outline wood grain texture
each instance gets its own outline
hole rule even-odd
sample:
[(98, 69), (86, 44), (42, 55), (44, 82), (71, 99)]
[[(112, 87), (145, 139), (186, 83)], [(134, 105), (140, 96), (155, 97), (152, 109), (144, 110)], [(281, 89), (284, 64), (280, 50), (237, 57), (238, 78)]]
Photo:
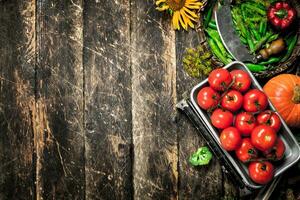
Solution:
[[(219, 199), (222, 195), (222, 175), (219, 163), (216, 159), (212, 159), (209, 165), (197, 168), (190, 165), (188, 161), (189, 156), (200, 147), (206, 145), (204, 140), (197, 132), (189, 121), (182, 115), (180, 115), (180, 119), (178, 124), (179, 146), (179, 173), (180, 177), (179, 192), (179, 199)], [(177, 84), (178, 102), (184, 96), (182, 96), (186, 91), (188, 96), (193, 86), (194, 86), (202, 80), (189, 77), (184, 71), (182, 64), (182, 59), (186, 48), (196, 47), (199, 43), (198, 36), (196, 32), (192, 30), (188, 32), (177, 32), (176, 37)]]
[(37, 87), (36, 118), (38, 129), (35, 130), (35, 139), (37, 151), (37, 168), (36, 172), (37, 180), (37, 199), (84, 199), (85, 195), (84, 137), (83, 124), (83, 76), (82, 53), (83, 29), (82, 0), (61, 1), (57, 0), (53, 1), (43, 0), (37, 1), (37, 46), (38, 50)]
[(132, 63), (132, 98), (134, 159), (134, 166), (133, 170), (134, 180), (134, 195), (136, 199), (176, 199), (178, 194), (177, 188), (178, 178), (178, 172), (177, 165), (178, 161), (176, 125), (172, 121), (172, 115), (175, 110), (176, 98), (176, 69), (175, 46), (175, 33), (171, 28), (166, 16), (156, 11), (151, 0), (145, 1), (133, 1), (131, 9), (132, 29), (131, 35), (132, 43), (132, 49), (131, 53)]
[(18, 1), (0, 1), (0, 99), (0, 199), (34, 199), (34, 182), (33, 137), (31, 111), (31, 105), (34, 100), (35, 48), (35, 2), (30, 0)]
[(130, 8), (129, 1), (107, 0), (97, 1), (85, 1), (84, 12), (84, 55), (85, 81), (85, 89), (86, 115), (85, 119), (86, 127), (85, 155), (86, 161), (86, 199), (133, 199), (132, 180), (132, 128), (131, 121), (132, 117), (131, 112), (131, 80), (130, 57)]

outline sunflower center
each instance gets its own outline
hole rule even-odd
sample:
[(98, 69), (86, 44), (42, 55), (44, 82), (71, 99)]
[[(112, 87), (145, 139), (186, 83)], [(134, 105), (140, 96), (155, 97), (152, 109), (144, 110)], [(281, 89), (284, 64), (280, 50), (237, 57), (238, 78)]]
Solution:
[(184, 7), (186, 0), (166, 0), (166, 2), (169, 6), (171, 10), (175, 11), (179, 10)]

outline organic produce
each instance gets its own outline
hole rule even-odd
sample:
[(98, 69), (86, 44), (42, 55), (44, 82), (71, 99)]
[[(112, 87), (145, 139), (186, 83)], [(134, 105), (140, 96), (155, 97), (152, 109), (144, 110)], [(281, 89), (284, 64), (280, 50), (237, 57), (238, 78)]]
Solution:
[(268, 100), (266, 95), (261, 91), (257, 89), (251, 89), (244, 95), (244, 99), (243, 106), (244, 110), (248, 112), (255, 112), (265, 110), (268, 104)]
[(256, 120), (253, 114), (251, 113), (245, 112), (241, 112), (236, 116), (234, 124), (235, 126), (240, 132), (243, 136), (250, 136), (250, 135), (252, 131), (257, 125)]
[(270, 162), (266, 161), (258, 161), (256, 162), (251, 162), (248, 168), (250, 178), (255, 182), (259, 184), (266, 184), (271, 181), (274, 175), (274, 168), (272, 164)]
[[(230, 72), (226, 69), (215, 69), (209, 74), (208, 81), (209, 85), (201, 89), (197, 95), (197, 100), (199, 107), (205, 109), (210, 117), (211, 124), (219, 130), (219, 139), (222, 147), (227, 151), (234, 151), (235, 158), (239, 160), (247, 166), (250, 161), (249, 170), (249, 175), (252, 180), (259, 184), (264, 184), (270, 181), (273, 177), (273, 165), (269, 161), (275, 162), (283, 158), (285, 151), (284, 141), (280, 137), (281, 118), (273, 111), (265, 109), (269, 106), (267, 95), (262, 91), (258, 89), (251, 89), (251, 84), (252, 80), (247, 72), (242, 70), (234, 70)], [(287, 87), (272, 89), (279, 92), (287, 89)], [(300, 85), (297, 90), (300, 94)], [(300, 101), (300, 95), (296, 98)]]
[(221, 106), (226, 109), (232, 112), (236, 112), (237, 111), (242, 107), (243, 101), (243, 97), (241, 93), (235, 90), (230, 90), (224, 95), (221, 101)]
[(191, 77), (200, 78), (204, 76), (207, 76), (212, 69), (212, 63), (211, 59), (212, 55), (210, 51), (203, 47), (203, 46), (200, 45), (195, 48), (187, 48), (183, 57), (183, 67), (184, 69)]
[(296, 19), (297, 15), (296, 10), (287, 3), (288, 2), (279, 1), (269, 7), (268, 12), (268, 20), (275, 28), (285, 30), (283, 29), (287, 29), (293, 22)]
[(277, 135), (273, 128), (270, 127), (266, 125), (259, 125), (255, 127), (251, 133), (251, 142), (254, 146), (256, 148), (259, 150), (264, 151), (268, 151), (272, 149), (277, 139)]
[(252, 160), (257, 158), (258, 154), (257, 150), (255, 148), (252, 144), (250, 139), (248, 138), (244, 138), (243, 140), (242, 138), (241, 146), (237, 149), (236, 149), (235, 153), (238, 159), (243, 162), (243, 163), (248, 162)]
[(240, 147), (242, 140), (241, 136), (238, 130), (234, 127), (228, 127), (223, 130), (220, 135), (220, 141), (223, 148), (228, 151), (232, 151), (238, 149)]
[(219, 109), (214, 110), (211, 116), (211, 121), (214, 127), (221, 129), (224, 129), (232, 125), (233, 121), (233, 114), (226, 110), (217, 108)]
[(214, 90), (210, 87), (203, 87), (199, 92), (197, 96), (197, 102), (198, 104), (201, 108), (206, 110), (211, 109), (217, 106), (220, 98), (220, 95)]
[(267, 111), (265, 111), (261, 113), (257, 116), (257, 120), (258, 124), (264, 124), (269, 126), (275, 130), (275, 132), (278, 132), (281, 126), (281, 121), (279, 117), (276, 113), (269, 110)]
[(197, 166), (204, 165), (210, 164), (209, 163), (212, 158), (212, 154), (209, 149), (208, 147), (204, 146), (205, 147), (200, 147), (197, 151), (190, 156), (189, 161), (193, 166)]
[(269, 151), (265, 152), (263, 152), (266, 158), (270, 159), (271, 160), (277, 161), (282, 159), (284, 155), (285, 151), (285, 146), (283, 142), (279, 137), (276, 142), (274, 147)]
[(300, 77), (295, 75), (289, 74), (281, 74), (269, 80), (263, 88), (266, 94), (269, 98), (272, 103), (282, 117), (289, 126), (294, 127), (300, 127)]
[(246, 72), (242, 70), (234, 70), (230, 72), (230, 73), (234, 82), (232, 86), (232, 88), (241, 92), (246, 92), (250, 87), (251, 83), (251, 79), (247, 72)]
[(221, 69), (216, 69), (211, 72), (208, 77), (208, 81), (210, 85), (214, 90), (219, 91), (224, 91), (228, 88), (232, 81), (232, 78), (230, 74), (227, 69), (219, 68)]

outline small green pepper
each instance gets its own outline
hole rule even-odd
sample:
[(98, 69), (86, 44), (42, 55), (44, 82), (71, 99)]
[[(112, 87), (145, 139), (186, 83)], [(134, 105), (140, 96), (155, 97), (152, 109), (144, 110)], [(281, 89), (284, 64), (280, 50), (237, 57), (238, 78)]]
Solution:
[(197, 151), (192, 154), (189, 159), (190, 164), (194, 166), (206, 165), (209, 164), (210, 160), (211, 160), (213, 155), (210, 151), (208, 147), (204, 146), (205, 147), (200, 147)]
[(252, 72), (258, 72), (266, 70), (266, 67), (263, 65), (258, 64), (246, 63), (247, 68)]
[(273, 57), (271, 58), (270, 58), (266, 61), (261, 62), (258, 64), (262, 65), (266, 65), (276, 63), (280, 61), (281, 61), (281, 57)]

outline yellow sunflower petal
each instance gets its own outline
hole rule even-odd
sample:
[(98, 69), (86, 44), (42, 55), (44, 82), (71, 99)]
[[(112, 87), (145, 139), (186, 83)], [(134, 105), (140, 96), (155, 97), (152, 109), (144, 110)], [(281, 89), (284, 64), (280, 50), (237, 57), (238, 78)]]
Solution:
[(186, 5), (184, 6), (191, 9), (200, 9), (201, 7), (200, 6)]
[(189, 15), (188, 13), (184, 12), (186, 17), (187, 17), (191, 20), (195, 22), (199, 21), (196, 19), (198, 18), (195, 18)]
[(194, 3), (186, 4), (187, 7), (187, 5), (192, 6), (197, 6), (201, 7), (203, 4), (200, 2), (196, 2), (198, 3)]
[(192, 11), (185, 7), (183, 7), (184, 11), (185, 11), (191, 16), (194, 18), (198, 18), (198, 17), (195, 12)]
[(181, 14), (179, 17), (179, 21), (182, 27), (186, 30), (187, 30), (187, 25), (183, 19), (183, 17)]
[(192, 28), (194, 28), (194, 25), (190, 19), (190, 16), (187, 15), (184, 10), (180, 10), (181, 13), (184, 17), (184, 22), (185, 20), (187, 24)]
[(156, 0), (156, 5), (159, 5), (161, 3), (166, 2), (166, 0), (158, 0), (157, 2)]
[(161, 11), (163, 11), (169, 9), (169, 6), (168, 5), (164, 5), (161, 7), (157, 7), (156, 10)]
[(179, 20), (180, 16), (180, 13), (177, 11), (175, 11), (173, 15), (172, 21), (173, 25), (173, 27), (176, 31), (176, 29), (179, 30), (180, 30)]

